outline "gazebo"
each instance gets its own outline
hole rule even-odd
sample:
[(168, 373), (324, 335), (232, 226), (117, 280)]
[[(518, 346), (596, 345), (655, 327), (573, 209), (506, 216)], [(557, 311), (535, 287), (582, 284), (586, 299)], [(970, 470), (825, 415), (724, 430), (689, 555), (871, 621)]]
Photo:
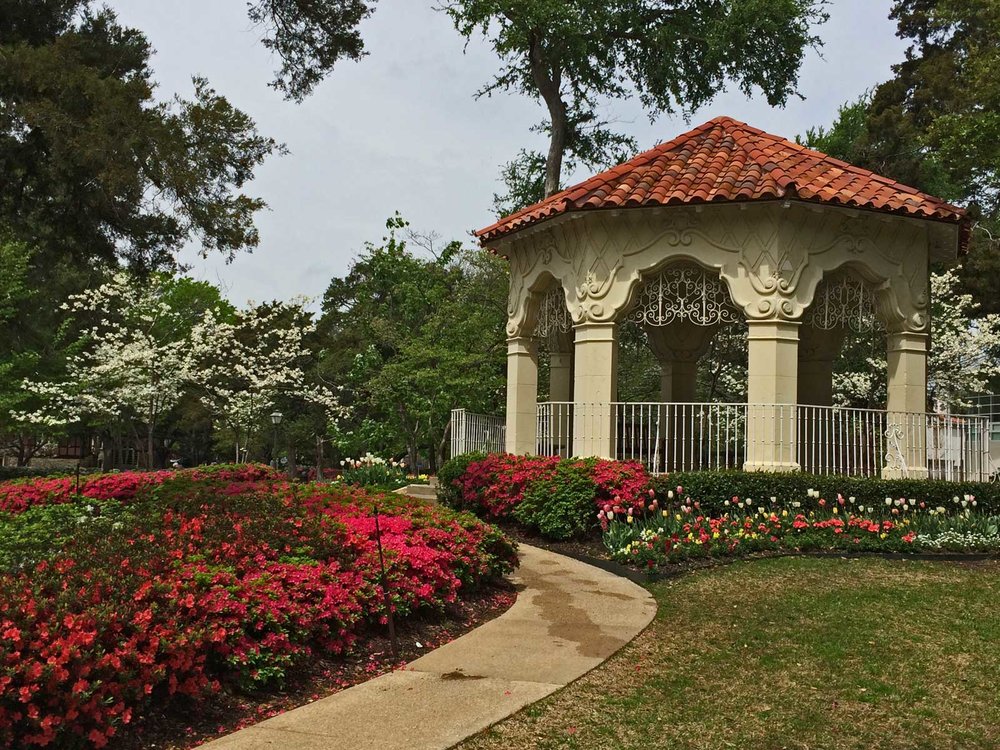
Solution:
[[(920, 477), (934, 474), (934, 416), (927, 413), (927, 361), (930, 332), (929, 264), (954, 264), (967, 245), (968, 227), (964, 210), (896, 182), (722, 116), (477, 232), (483, 246), (509, 259), (507, 412), (503, 448), (514, 454), (539, 453), (641, 459), (655, 471), (722, 467), (769, 471), (799, 470)], [(833, 406), (833, 366), (846, 331), (863, 325), (885, 329), (889, 395), (884, 410), (843, 409)], [(696, 403), (697, 362), (721, 327), (746, 323), (748, 375), (746, 404)], [(626, 320), (643, 328), (661, 369), (660, 402), (631, 404), (618, 401), (616, 363), (619, 328)], [(984, 438), (957, 421), (946, 429), (961, 432), (963, 476), (983, 471)], [(537, 403), (539, 343), (549, 349), (549, 402)]]

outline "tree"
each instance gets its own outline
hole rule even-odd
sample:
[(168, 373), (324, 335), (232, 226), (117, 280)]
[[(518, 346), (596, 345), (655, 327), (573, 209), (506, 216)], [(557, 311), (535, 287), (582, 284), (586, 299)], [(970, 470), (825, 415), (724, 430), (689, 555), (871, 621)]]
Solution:
[(137, 437), (140, 429), (144, 432), (146, 466), (153, 467), (157, 462), (156, 442), (159, 428), (168, 413), (178, 404), (194, 376), (189, 369), (190, 336), (194, 325), (206, 308), (218, 315), (225, 307), (216, 288), (204, 282), (158, 274), (140, 278), (119, 271), (100, 285), (71, 296), (62, 307), (68, 316), (64, 330), (69, 354), (63, 377), (53, 380), (26, 378), (22, 389), (42, 402), (38, 409), (19, 415), (25, 421), (47, 429), (60, 429), (77, 423), (111, 430), (122, 425)]
[[(460, 406), (494, 412), (501, 398), (504, 372), (504, 323), (506, 315), (507, 269), (501, 260), (478, 251), (463, 252), (456, 242), (439, 248), (433, 237), (421, 237), (409, 231), (407, 223), (397, 215), (387, 221), (387, 234), (378, 246), (368, 243), (346, 277), (332, 280), (324, 298), (319, 330), (325, 355), (322, 368), (327, 378), (344, 383), (354, 414), (340, 426), (336, 438), (339, 448), (350, 456), (368, 452), (407, 453), (412, 467), (421, 453), (433, 464), (443, 456), (451, 409)], [(420, 255), (410, 250), (411, 245), (423, 247)]]
[(189, 240), (199, 241), (204, 252), (218, 251), (228, 257), (259, 242), (252, 217), (265, 203), (241, 191), (263, 159), (279, 148), (274, 141), (259, 134), (252, 120), (211, 88), (206, 80), (195, 77), (193, 99), (154, 100), (155, 85), (149, 65), (150, 45), (140, 31), (121, 26), (109, 8), (93, 10), (88, 0), (0, 0), (0, 213), (0, 220), (19, 238), (36, 247), (35, 266), (42, 270), (62, 261), (81, 264), (95, 258), (108, 262), (119, 258), (145, 270), (171, 263), (174, 250)]
[(188, 369), (192, 372), (191, 385), (203, 405), (224, 423), (233, 442), (236, 462), (244, 460), (248, 447), (279, 400), (318, 406), (331, 424), (346, 414), (334, 389), (312, 375), (313, 353), (310, 348), (309, 339), (315, 328), (302, 300), (248, 306), (237, 311), (228, 319), (211, 310), (205, 311), (203, 318), (192, 328)]
[(249, 0), (248, 11), (250, 20), (265, 27), (264, 46), (276, 53), (282, 62), (281, 67), (271, 85), (284, 93), (287, 98), (299, 101), (304, 99), (341, 59), (359, 60), (364, 54), (364, 44), (357, 26), (373, 12), (375, 3), (358, 0)]
[[(983, 314), (971, 295), (963, 291), (957, 273), (950, 271), (931, 275), (931, 302), (932, 335), (927, 371), (929, 399), (949, 409), (961, 409), (969, 406), (968, 397), (984, 391), (991, 379), (1000, 375), (1000, 314)], [(845, 352), (838, 362), (838, 373), (835, 379), (837, 401), (843, 405), (881, 408), (886, 399), (886, 364), (884, 340), (873, 337), (850, 336), (845, 344)]]
[(602, 160), (630, 142), (613, 133), (595, 111), (598, 100), (637, 94), (651, 116), (678, 111), (687, 116), (714, 97), (731, 80), (749, 95), (758, 86), (772, 106), (782, 105), (795, 91), (798, 71), (807, 48), (820, 44), (811, 27), (826, 20), (822, 0), (579, 0), (510, 0), (449, 0), (442, 5), (462, 35), (469, 38), (478, 33), (489, 39), (502, 64), (500, 71), (477, 95), (482, 96), (498, 91), (514, 91), (542, 100), (549, 116), (543, 127), (549, 134), (549, 148), (545, 160), (544, 194), (551, 195), (559, 190), (564, 158), (567, 153), (586, 163)]

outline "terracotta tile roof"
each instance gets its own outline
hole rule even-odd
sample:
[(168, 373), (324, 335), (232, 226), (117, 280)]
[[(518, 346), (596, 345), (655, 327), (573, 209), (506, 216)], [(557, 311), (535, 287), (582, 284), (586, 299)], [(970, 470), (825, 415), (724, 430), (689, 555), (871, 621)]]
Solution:
[[(770, 200), (788, 198), (847, 206), (961, 224), (965, 223), (965, 210), (907, 186), (727, 117), (719, 117), (606, 171), (509, 216), (475, 233), (484, 243), (559, 214), (584, 210), (731, 201)], [(962, 230), (964, 247), (967, 232)]]

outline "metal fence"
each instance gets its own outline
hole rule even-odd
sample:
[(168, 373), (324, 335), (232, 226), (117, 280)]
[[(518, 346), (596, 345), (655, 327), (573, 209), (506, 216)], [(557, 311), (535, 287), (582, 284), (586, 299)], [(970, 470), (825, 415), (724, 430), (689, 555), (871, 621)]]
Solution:
[(451, 455), (453, 456), (472, 451), (480, 451), (490, 453), (504, 452), (506, 448), (506, 426), (504, 417), (493, 416), (473, 413), (463, 409), (453, 409), (451, 415)]
[(903, 476), (918, 476), (924, 468), (930, 478), (958, 481), (988, 481), (994, 476), (989, 453), (989, 418), (932, 414), (904, 414), (868, 409), (795, 405), (748, 405), (744, 403), (630, 403), (596, 404), (551, 402), (538, 404), (537, 452), (541, 455), (574, 456), (573, 437), (597, 431), (609, 435), (613, 458), (639, 460), (653, 473), (715, 469), (740, 469), (760, 456), (776, 457), (809, 473), (878, 476), (887, 465)]

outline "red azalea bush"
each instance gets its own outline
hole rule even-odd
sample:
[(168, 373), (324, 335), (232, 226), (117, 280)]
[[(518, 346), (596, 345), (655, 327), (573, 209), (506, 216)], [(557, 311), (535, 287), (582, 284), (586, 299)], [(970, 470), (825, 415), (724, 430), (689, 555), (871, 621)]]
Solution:
[[(128, 471), (94, 475), (80, 478), (80, 495), (95, 499), (112, 499), (128, 502), (135, 498), (141, 489), (152, 487), (177, 478), (204, 479), (231, 482), (257, 482), (267, 480), (279, 481), (282, 477), (278, 470), (259, 464), (209, 466), (183, 470), (165, 470), (149, 472)], [(19, 480), (0, 484), (0, 513), (19, 513), (31, 507), (69, 502), (75, 495), (77, 479), (72, 476)]]
[[(379, 572), (372, 503), (378, 502), (390, 602), (398, 616), (441, 607), (461, 594), (511, 570), (517, 561), (513, 547), (499, 532), (475, 519), (394, 496), (374, 496), (359, 490), (325, 485), (292, 486), (276, 481), (272, 473), (253, 468), (179, 473), (124, 489), (128, 483), (100, 477), (90, 488), (104, 487), (110, 498), (89, 496), (0, 516), (0, 746), (101, 747), (150, 703), (202, 697), (223, 689), (255, 689), (282, 680), (288, 669), (316, 652), (339, 654), (388, 615)], [(109, 495), (120, 492), (129, 502)]]
[[(607, 506), (617, 508), (619, 513), (632, 509), (643, 511), (651, 500), (650, 489), (651, 477), (639, 461), (613, 461), (601, 459), (562, 459), (558, 457), (521, 456), (509, 454), (470, 454), (454, 458), (440, 470), (440, 498), (453, 507), (470, 510), (490, 518), (507, 518), (513, 516), (546, 534), (546, 527), (527, 520), (565, 512), (580, 515), (565, 524), (549, 523), (548, 528), (585, 529), (596, 526), (595, 511)], [(573, 498), (560, 497), (559, 486), (565, 476), (574, 478)], [(526, 496), (532, 500), (532, 513), (515, 512), (525, 501)], [(559, 507), (545, 508), (545, 497), (550, 497)], [(578, 480), (581, 472), (587, 481), (581, 485)], [(555, 537), (562, 538), (566, 534), (558, 533)], [(579, 502), (581, 492), (587, 495)]]

